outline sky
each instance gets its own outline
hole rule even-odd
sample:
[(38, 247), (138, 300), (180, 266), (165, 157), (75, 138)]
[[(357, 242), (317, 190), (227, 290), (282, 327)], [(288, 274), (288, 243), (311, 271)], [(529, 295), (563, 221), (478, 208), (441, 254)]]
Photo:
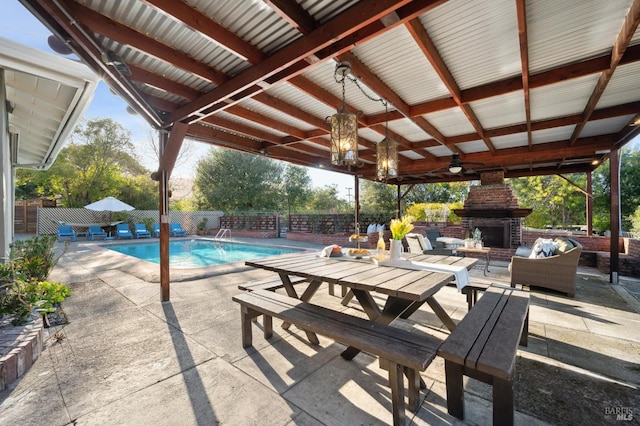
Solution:
[[(107, 85), (101, 81), (98, 85), (92, 102), (85, 113), (85, 119), (110, 117), (132, 133), (132, 141), (136, 147), (137, 154), (142, 164), (150, 170), (157, 170), (157, 161), (150, 142), (155, 135), (153, 128), (139, 115), (132, 115), (126, 112), (127, 103), (112, 93)], [(57, 54), (51, 50), (47, 43), (47, 38), (52, 34), (44, 25), (16, 0), (4, 0), (0, 22), (0, 36), (50, 53)], [(335, 185), (341, 197), (347, 200), (353, 200), (354, 176), (312, 168), (307, 168), (314, 187), (319, 188), (328, 185)], [(191, 142), (192, 147), (189, 152), (189, 156), (176, 165), (172, 177), (191, 178), (195, 176), (195, 166), (198, 160), (208, 153), (210, 145), (197, 142)]]

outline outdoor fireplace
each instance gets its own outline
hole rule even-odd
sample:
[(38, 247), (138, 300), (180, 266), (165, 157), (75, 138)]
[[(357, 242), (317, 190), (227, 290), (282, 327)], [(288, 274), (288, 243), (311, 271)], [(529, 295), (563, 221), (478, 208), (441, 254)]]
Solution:
[(521, 244), (522, 236), (522, 218), (530, 214), (533, 209), (523, 209), (519, 207), (518, 201), (510, 186), (504, 183), (504, 172), (498, 172), (481, 173), (481, 185), (471, 186), (463, 209), (457, 209), (453, 212), (462, 218), (462, 227), (468, 238), (477, 227), (482, 233), (483, 244), (488, 247), (511, 249), (517, 247)]

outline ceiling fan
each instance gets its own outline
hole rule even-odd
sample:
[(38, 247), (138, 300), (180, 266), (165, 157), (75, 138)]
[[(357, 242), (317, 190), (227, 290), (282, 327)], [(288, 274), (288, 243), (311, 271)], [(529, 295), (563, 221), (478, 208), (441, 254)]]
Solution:
[(472, 162), (460, 161), (459, 154), (453, 153), (448, 169), (450, 173), (457, 174), (463, 173), (466, 170), (464, 166), (467, 165), (479, 165), (483, 167), (484, 163), (476, 162)]

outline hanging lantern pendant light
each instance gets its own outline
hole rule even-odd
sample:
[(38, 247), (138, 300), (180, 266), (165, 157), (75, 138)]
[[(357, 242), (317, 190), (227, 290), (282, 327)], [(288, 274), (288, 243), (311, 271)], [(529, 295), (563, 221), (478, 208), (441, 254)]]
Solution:
[(336, 67), (334, 75), (336, 81), (342, 83), (342, 105), (335, 115), (330, 117), (331, 133), (331, 164), (340, 166), (347, 165), (347, 166), (356, 165), (358, 161), (358, 149), (357, 134), (358, 130), (357, 115), (347, 111), (345, 107), (345, 79), (350, 70), (350, 66), (348, 62), (341, 62)]
[(398, 175), (398, 145), (396, 141), (388, 137), (388, 105), (386, 101), (381, 100), (385, 106), (385, 138), (377, 144), (377, 176), (379, 180), (386, 181), (390, 178), (396, 178)]

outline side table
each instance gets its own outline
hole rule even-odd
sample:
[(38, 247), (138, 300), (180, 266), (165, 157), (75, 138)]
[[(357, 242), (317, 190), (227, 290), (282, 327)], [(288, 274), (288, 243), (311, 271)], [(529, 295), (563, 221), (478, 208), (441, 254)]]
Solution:
[(491, 252), (491, 247), (483, 247), (482, 249), (472, 248), (459, 247), (455, 250), (459, 253), (462, 253), (463, 257), (467, 254), (465, 253), (484, 254), (486, 259), (485, 267), (483, 273), (485, 277), (488, 271), (489, 272), (488, 266), (489, 267)]

